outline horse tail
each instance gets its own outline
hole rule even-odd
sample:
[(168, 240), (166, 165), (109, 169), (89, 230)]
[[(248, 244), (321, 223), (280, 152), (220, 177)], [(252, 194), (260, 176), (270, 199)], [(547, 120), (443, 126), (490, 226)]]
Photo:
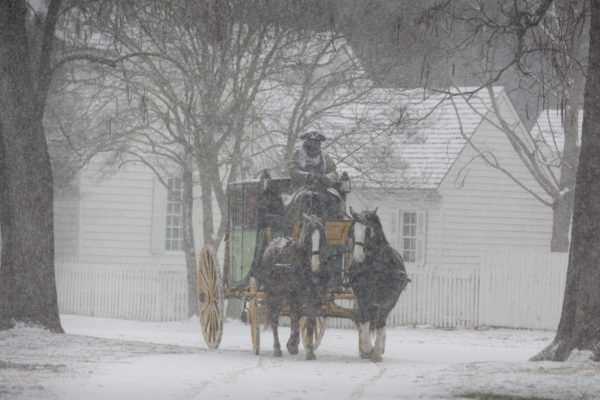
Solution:
[(262, 331), (267, 331), (271, 329), (271, 322), (269, 318), (270, 312), (270, 308), (268, 304), (263, 302), (262, 306), (258, 307), (258, 321), (259, 326), (262, 325)]

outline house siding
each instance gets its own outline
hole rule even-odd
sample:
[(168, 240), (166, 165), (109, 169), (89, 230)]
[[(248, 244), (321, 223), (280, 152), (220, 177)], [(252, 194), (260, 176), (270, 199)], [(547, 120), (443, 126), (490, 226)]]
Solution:
[(79, 191), (79, 176), (76, 176), (69, 186), (59, 191), (55, 191), (54, 208), (54, 229), (55, 251), (56, 257), (66, 259), (74, 259), (78, 256), (79, 246), (79, 225), (80, 215), (79, 200), (80, 196)]
[[(519, 186), (502, 172), (489, 166), (477, 156), (477, 152), (471, 145), (467, 145), (440, 186), (439, 193), (442, 199), (441, 214), (441, 234), (443, 238), (441, 250), (441, 259), (445, 265), (468, 266), (479, 265), (481, 253), (490, 250), (522, 250), (549, 251), (552, 227), (552, 210)], [(526, 169), (514, 151), (507, 137), (491, 123), (485, 119), (473, 135), (473, 142), (480, 150), (492, 152), (502, 166), (528, 187), (533, 189), (540, 195), (547, 199), (538, 184)], [(502, 94), (498, 100), (500, 113), (511, 123), (517, 123), (518, 119), (506, 96)]]
[(438, 197), (422, 199), (427, 196), (425, 192), (396, 190), (392, 191), (379, 191), (371, 189), (357, 189), (348, 195), (348, 204), (356, 211), (378, 208), (377, 212), (388, 240), (393, 247), (400, 250), (397, 241), (397, 233), (394, 227), (396, 214), (399, 210), (422, 212), (426, 214), (424, 230), (424, 260), (416, 263), (407, 263), (409, 267), (421, 264), (440, 264), (442, 247), (440, 203)]
[[(97, 263), (113, 265), (144, 265), (149, 267), (168, 266), (184, 266), (183, 252), (164, 251), (158, 254), (152, 251), (154, 218), (153, 207), (162, 207), (166, 208), (166, 204), (156, 204), (155, 191), (156, 179), (152, 171), (140, 163), (128, 163), (107, 176), (101, 158), (96, 158), (82, 171), (80, 184), (79, 237), (79, 263)], [(164, 247), (164, 232), (160, 232), (161, 240)], [(164, 187), (158, 190), (167, 191)], [(160, 196), (161, 200), (167, 196)]]

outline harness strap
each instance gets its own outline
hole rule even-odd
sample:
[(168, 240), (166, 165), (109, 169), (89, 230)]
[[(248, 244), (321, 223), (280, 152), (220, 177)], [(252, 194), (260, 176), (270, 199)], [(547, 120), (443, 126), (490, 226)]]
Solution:
[(364, 247), (364, 243), (362, 242), (354, 242), (354, 245), (358, 245)]
[(312, 251), (311, 255), (312, 253), (312, 255), (319, 254), (319, 251)]

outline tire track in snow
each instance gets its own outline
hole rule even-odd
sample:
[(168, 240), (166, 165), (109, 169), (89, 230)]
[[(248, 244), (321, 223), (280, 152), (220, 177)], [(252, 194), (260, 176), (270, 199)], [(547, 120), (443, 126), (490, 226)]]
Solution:
[[(218, 383), (225, 384), (232, 383), (245, 375), (258, 369), (262, 369), (269, 366), (263, 365), (263, 357), (259, 356), (257, 361), (254, 365), (239, 369), (239, 370), (232, 371), (218, 376), (222, 380)], [(209, 385), (214, 384), (214, 381), (206, 381), (197, 386), (195, 384), (194, 387), (187, 390), (186, 391), (185, 399), (196, 399), (200, 397), (198, 397)]]
[(357, 386), (350, 394), (348, 400), (358, 400), (362, 399), (364, 394), (365, 388), (373, 384), (381, 378), (383, 377), (387, 370), (387, 368), (379, 364), (378, 371), (372, 376), (364, 380), (359, 384)]

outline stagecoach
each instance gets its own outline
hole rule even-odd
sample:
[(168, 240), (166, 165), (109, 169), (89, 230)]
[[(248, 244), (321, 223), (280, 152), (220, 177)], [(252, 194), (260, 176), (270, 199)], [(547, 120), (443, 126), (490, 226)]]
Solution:
[[(218, 265), (215, 253), (211, 246), (203, 246), (198, 261), (198, 288), (199, 312), (202, 331), (207, 346), (212, 349), (218, 348), (223, 333), (224, 307), (225, 299), (236, 298), (242, 300), (242, 319), (246, 321), (250, 328), (253, 353), (258, 355), (260, 351), (260, 334), (259, 317), (265, 298), (265, 293), (260, 290), (259, 276), (256, 272), (266, 247), (272, 239), (285, 235), (297, 236), (299, 223), (293, 223), (290, 231), (290, 224), (285, 220), (282, 194), (286, 193), (290, 184), (290, 178), (271, 178), (265, 170), (258, 180), (241, 181), (229, 184), (227, 192), (228, 202), (228, 230), (225, 238), (222, 272)], [(353, 222), (349, 217), (324, 222), (327, 239), (324, 255), (338, 264), (340, 273), (339, 285), (329, 289), (322, 307), (314, 335), (315, 349), (323, 338), (326, 318), (331, 317), (352, 319), (355, 315), (355, 307), (345, 307), (338, 304), (335, 300), (353, 300), (354, 296), (347, 284), (352, 250), (349, 232)], [(344, 173), (338, 185), (343, 207), (345, 210), (345, 198), (350, 189), (348, 176)], [(304, 345), (308, 339), (301, 319), (301, 338)]]

